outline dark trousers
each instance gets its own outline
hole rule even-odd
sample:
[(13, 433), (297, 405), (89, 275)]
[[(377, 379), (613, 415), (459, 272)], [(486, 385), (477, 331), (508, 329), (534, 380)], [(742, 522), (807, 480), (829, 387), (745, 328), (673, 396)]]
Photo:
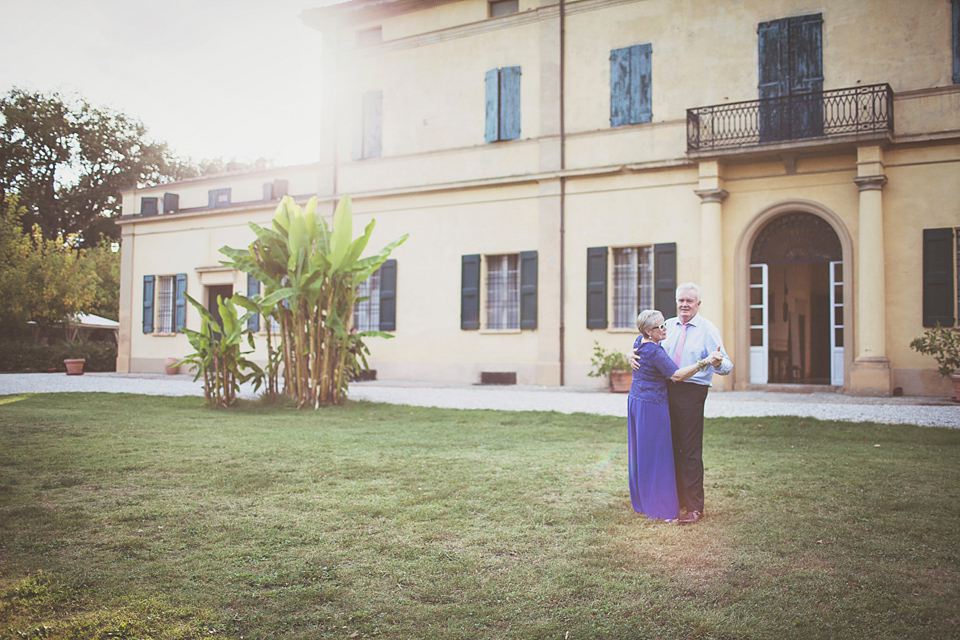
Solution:
[(681, 506), (685, 506), (688, 511), (704, 511), (703, 471), (702, 451), (703, 447), (703, 421), (704, 405), (708, 391), (708, 386), (684, 382), (668, 384), (668, 397), (678, 495)]

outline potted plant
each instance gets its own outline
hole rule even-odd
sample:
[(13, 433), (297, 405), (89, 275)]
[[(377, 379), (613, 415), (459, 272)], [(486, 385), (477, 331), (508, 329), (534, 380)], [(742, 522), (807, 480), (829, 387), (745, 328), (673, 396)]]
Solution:
[(927, 331), (921, 336), (916, 338), (910, 343), (910, 347), (922, 354), (933, 356), (939, 365), (938, 372), (945, 377), (950, 377), (953, 383), (955, 396), (954, 400), (960, 402), (960, 332), (952, 328), (938, 326)]
[(632, 370), (625, 354), (618, 351), (608, 351), (602, 348), (595, 339), (594, 344), (594, 354), (591, 360), (593, 370), (587, 374), (592, 377), (607, 377), (612, 392), (619, 393), (627, 393), (632, 385)]
[(86, 359), (85, 346), (82, 341), (67, 341), (62, 344), (61, 352), (67, 375), (82, 375), (84, 366)]

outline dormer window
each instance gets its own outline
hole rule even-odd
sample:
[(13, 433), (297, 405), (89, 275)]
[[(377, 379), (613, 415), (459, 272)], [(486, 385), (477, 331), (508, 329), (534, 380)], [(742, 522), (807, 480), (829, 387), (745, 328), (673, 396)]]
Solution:
[(357, 32), (357, 43), (358, 47), (364, 47), (382, 43), (382, 26), (377, 26), (375, 27), (359, 31)]
[(489, 4), (489, 13), (491, 18), (503, 16), (516, 13), (519, 11), (519, 4), (518, 0), (492, 0)]

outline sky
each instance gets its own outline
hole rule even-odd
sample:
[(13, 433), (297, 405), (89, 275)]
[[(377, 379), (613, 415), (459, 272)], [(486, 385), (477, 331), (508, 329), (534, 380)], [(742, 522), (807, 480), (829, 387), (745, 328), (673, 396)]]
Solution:
[(174, 154), (196, 160), (219, 158), (249, 162), (263, 158), (279, 166), (316, 161), (318, 155), (321, 33), (304, 25), (297, 14), (321, 4), (318, 0), (0, 0), (0, 93), (6, 94), (13, 87), (46, 93), (56, 91), (67, 97), (77, 95), (95, 106), (120, 111), (143, 122), (152, 141), (167, 143)]

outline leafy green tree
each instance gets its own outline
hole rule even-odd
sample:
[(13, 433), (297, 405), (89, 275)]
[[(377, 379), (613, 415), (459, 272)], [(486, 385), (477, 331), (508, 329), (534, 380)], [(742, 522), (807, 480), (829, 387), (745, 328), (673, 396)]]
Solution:
[(82, 260), (86, 261), (99, 277), (99, 282), (93, 292), (93, 304), (85, 312), (95, 314), (113, 320), (119, 320), (119, 303), (121, 254), (109, 245), (104, 244), (82, 250)]
[(122, 113), (96, 107), (79, 98), (66, 99), (57, 93), (44, 94), (14, 88), (0, 99), (0, 197), (4, 202), (15, 194), (24, 210), (23, 227), (28, 232), (37, 224), (46, 238), (76, 236), (80, 246), (92, 246), (106, 239), (117, 240), (119, 233), (114, 221), (121, 213), (120, 190), (197, 175), (196, 167), (173, 156), (165, 144), (147, 141), (147, 130), (142, 123)]
[(5, 202), (0, 215), (0, 301), (0, 328), (5, 336), (22, 333), (28, 321), (32, 321), (43, 331), (63, 324), (71, 316), (96, 309), (97, 297), (108, 293), (100, 291), (104, 280), (98, 273), (98, 263), (79, 248), (76, 236), (45, 238), (39, 227), (35, 225), (30, 234), (23, 232), (21, 224), (23, 209), (17, 205), (16, 197)]

